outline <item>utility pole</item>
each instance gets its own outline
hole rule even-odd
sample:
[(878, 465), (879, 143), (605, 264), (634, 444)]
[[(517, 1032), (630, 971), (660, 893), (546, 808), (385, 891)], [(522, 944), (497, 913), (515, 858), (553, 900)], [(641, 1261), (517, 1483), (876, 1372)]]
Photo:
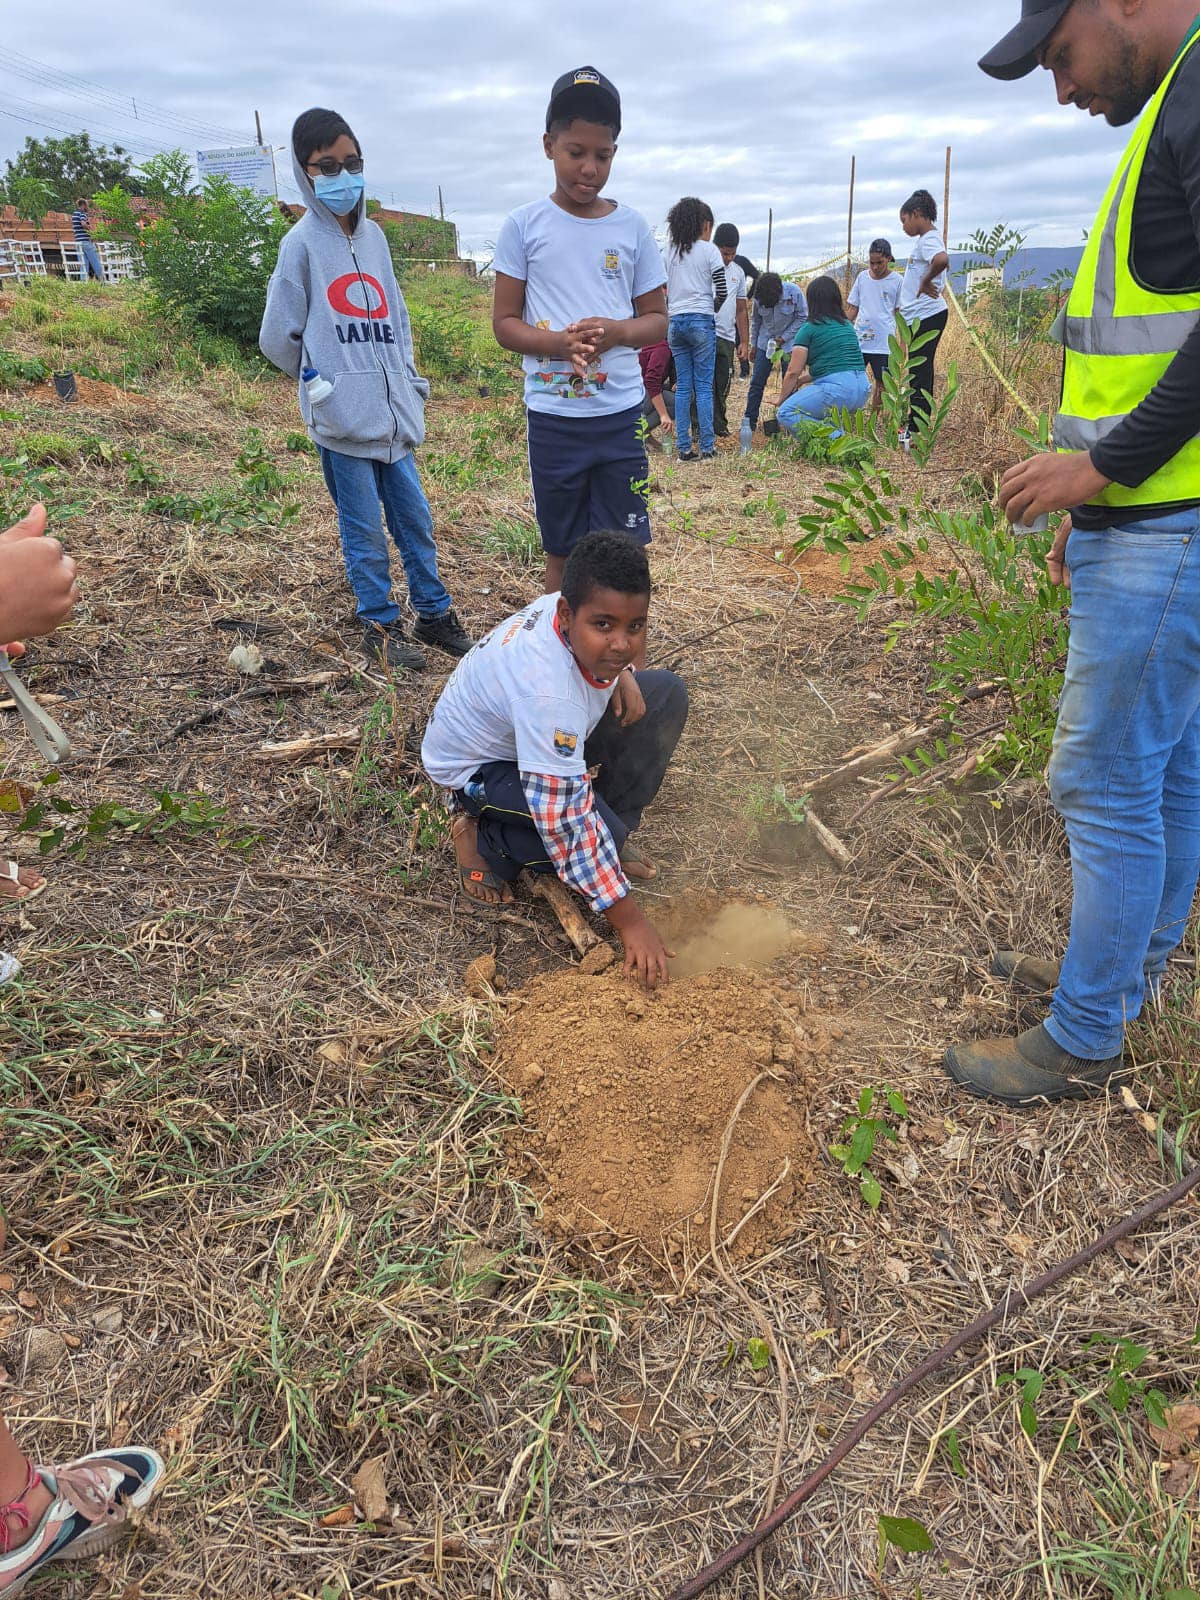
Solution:
[[(254, 115), (257, 147), (261, 150), (264, 146), (260, 114), (256, 109)], [(275, 198), (278, 205), (279, 199), (277, 170), (275, 164), (274, 149), (270, 150)]]
[(442, 187), (439, 183), (438, 188), (438, 196), (439, 214), (440, 220), (444, 222), (445, 218)]
[(769, 208), (768, 219), (768, 232), (766, 254), (766, 265), (764, 270), (770, 270), (773, 232), (773, 208)]
[(952, 147), (946, 146), (944, 202), (942, 217), (942, 234), (949, 251), (949, 214)]

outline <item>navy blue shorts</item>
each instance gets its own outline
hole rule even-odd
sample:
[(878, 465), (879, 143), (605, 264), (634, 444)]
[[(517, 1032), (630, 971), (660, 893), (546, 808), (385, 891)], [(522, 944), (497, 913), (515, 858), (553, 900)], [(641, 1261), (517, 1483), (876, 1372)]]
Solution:
[(548, 555), (566, 557), (583, 535), (596, 530), (621, 531), (643, 545), (651, 541), (648, 511), (644, 494), (649, 471), (644, 442), (639, 436), (641, 404), (621, 412), (578, 418), (528, 410), (528, 452), (536, 515), (543, 546)]
[(889, 363), (889, 356), (881, 353), (864, 353), (864, 363), (877, 383), (881, 384), (884, 374), (888, 371)]

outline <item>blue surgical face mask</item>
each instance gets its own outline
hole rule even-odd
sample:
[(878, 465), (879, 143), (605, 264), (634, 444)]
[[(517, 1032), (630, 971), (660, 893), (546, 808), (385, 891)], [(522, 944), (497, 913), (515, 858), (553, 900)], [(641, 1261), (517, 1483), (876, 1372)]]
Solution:
[(314, 192), (317, 198), (336, 215), (344, 216), (352, 211), (364, 193), (364, 178), (361, 173), (353, 174), (343, 171), (333, 178), (318, 174), (314, 180)]

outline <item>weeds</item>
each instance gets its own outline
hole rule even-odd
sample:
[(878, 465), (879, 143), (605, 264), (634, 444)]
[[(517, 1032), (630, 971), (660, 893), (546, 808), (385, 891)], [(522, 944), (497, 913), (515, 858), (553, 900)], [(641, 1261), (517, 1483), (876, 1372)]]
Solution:
[[(1054, 532), (1019, 540), (1005, 519), (989, 504), (970, 516), (941, 512), (929, 514), (932, 531), (951, 555), (961, 550), (973, 552), (983, 572), (980, 579), (967, 561), (947, 575), (928, 576), (920, 570), (920, 556), (930, 554), (933, 542), (927, 533), (882, 554), (880, 560), (864, 568), (861, 582), (847, 586), (846, 597), (863, 619), (873, 601), (883, 595), (904, 600), (909, 610), (888, 625), (885, 651), (893, 650), (901, 634), (928, 618), (954, 625), (944, 632), (928, 678), (932, 692), (943, 696), (941, 714), (954, 724), (964, 687), (998, 683), (1006, 701), (1007, 719), (981, 769), (1040, 772), (1048, 759), (1067, 648), (1067, 592), (1051, 582), (1044, 563)], [(910, 771), (935, 763), (927, 752), (908, 765)]]
[[(178, 794), (166, 789), (154, 793), (151, 805), (143, 810), (114, 801), (104, 801), (85, 812), (56, 790), (62, 774), (52, 770), (39, 781), (46, 793), (26, 806), (16, 832), (34, 835), (44, 856), (66, 844), (65, 854), (82, 858), (95, 845), (104, 841), (116, 830), (126, 837), (146, 836), (156, 838), (177, 829), (188, 840), (207, 834), (214, 835), (222, 847), (244, 852), (254, 848), (261, 836), (235, 827), (229, 822), (227, 808), (202, 793)], [(0, 794), (0, 812), (19, 812), (21, 803), (13, 794)]]
[(908, 1111), (903, 1096), (896, 1089), (867, 1087), (861, 1092), (855, 1113), (844, 1120), (841, 1131), (843, 1137), (850, 1135), (849, 1143), (841, 1143), (830, 1146), (830, 1155), (839, 1162), (846, 1177), (858, 1178), (863, 1198), (872, 1210), (877, 1210), (882, 1200), (882, 1186), (869, 1165), (874, 1156), (880, 1138), (892, 1143), (898, 1143), (898, 1131), (889, 1116), (871, 1116), (878, 1101), (883, 1101), (892, 1117), (907, 1121)]
[(0, 388), (15, 388), (19, 385), (44, 382), (50, 376), (50, 368), (46, 362), (37, 358), (24, 358), (9, 350), (0, 349)]
[(170, 521), (218, 527), (228, 531), (237, 531), (253, 525), (283, 527), (299, 516), (299, 505), (282, 497), (289, 481), (269, 457), (260, 429), (250, 427), (234, 464), (239, 481), (218, 486), (196, 496), (184, 491), (151, 495), (146, 502), (147, 509)]
[(514, 517), (496, 519), (483, 533), (481, 541), (484, 550), (489, 553), (506, 556), (521, 566), (530, 568), (541, 565), (545, 555), (537, 522)]

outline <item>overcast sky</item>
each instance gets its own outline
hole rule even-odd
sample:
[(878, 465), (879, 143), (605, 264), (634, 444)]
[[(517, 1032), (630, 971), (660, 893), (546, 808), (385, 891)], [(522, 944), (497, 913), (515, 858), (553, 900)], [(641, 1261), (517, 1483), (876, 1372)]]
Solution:
[[(622, 94), (624, 126), (608, 194), (640, 209), (657, 230), (675, 199), (693, 192), (741, 228), (745, 250), (763, 265), (769, 207), (774, 209), (773, 265), (812, 266), (845, 247), (850, 158), (857, 155), (856, 246), (884, 232), (904, 255), (897, 206), (917, 186), (943, 194), (945, 146), (953, 146), (949, 242), (1002, 220), (1027, 231), (1031, 244), (1075, 245), (1091, 222), (1125, 134), (1054, 102), (1052, 80), (1040, 71), (1018, 84), (995, 84), (974, 63), (1020, 14), (1018, 0), (975, 0), (931, 7), (889, 0), (787, 0), (742, 6), (705, 0), (616, 0), (573, 8), (539, 0), (204, 0), (55, 1), (39, 6), (0, 0), (0, 157), (15, 155), (25, 139), (88, 126), (96, 137), (144, 152), (179, 144), (190, 151), (253, 137), (253, 111), (260, 110), (266, 139), (283, 145), (296, 112), (316, 102), (346, 115), (365, 149), (368, 192), (401, 209), (436, 211), (439, 183), (465, 252), (486, 254), (508, 209), (550, 191), (552, 172), (540, 148), (551, 81), (567, 68), (594, 63)], [(88, 80), (86, 91), (63, 81), (63, 74)]]

